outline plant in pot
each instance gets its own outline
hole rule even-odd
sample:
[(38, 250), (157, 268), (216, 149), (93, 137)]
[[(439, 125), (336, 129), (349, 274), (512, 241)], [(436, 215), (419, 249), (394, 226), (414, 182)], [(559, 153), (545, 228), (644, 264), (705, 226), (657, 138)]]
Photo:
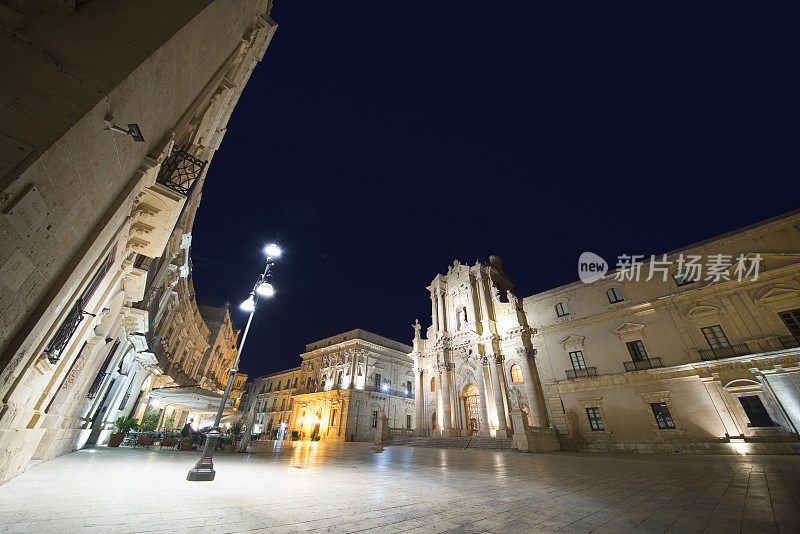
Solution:
[(235, 452), (236, 448), (236, 444), (241, 437), (243, 433), (244, 429), (244, 425), (241, 421), (237, 421), (231, 425), (229, 431), (232, 438), (232, 442), (228, 447), (228, 452)]
[(186, 436), (181, 439), (179, 445), (179, 450), (183, 451), (192, 450), (192, 449), (194, 445), (194, 441), (192, 437), (190, 436)]
[(138, 418), (124, 417), (124, 416), (117, 419), (114, 424), (118, 432), (110, 434), (108, 445), (110, 447), (119, 447), (128, 432), (138, 427)]

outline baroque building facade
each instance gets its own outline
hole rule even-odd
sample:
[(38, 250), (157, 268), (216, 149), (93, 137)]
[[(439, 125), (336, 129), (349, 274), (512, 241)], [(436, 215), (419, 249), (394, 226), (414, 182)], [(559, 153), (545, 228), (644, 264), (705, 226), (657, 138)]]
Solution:
[[(17, 2), (5, 11), (3, 40), (0, 61), (7, 68), (0, 92), (0, 155), (0, 409), (0, 483), (38, 463), (100, 440), (117, 414), (130, 415), (159, 364), (148, 343), (147, 333), (152, 330), (153, 308), (141, 304), (159, 264), (175, 264), (167, 276), (188, 277), (188, 262), (179, 256), (188, 254), (190, 238), (174, 231), (191, 195), (197, 197), (210, 161), (224, 136), (227, 121), (252, 71), (263, 56), (277, 26), (268, 16), (269, 2), (254, 0), (163, 3), (147, 0), (131, 8), (124, 3), (94, 2), (70, 6), (53, 2)], [(160, 30), (137, 36), (130, 31), (148, 23), (157, 17)], [(84, 39), (86, 35), (115, 35), (101, 42), (105, 54), (98, 54), (98, 41)]]
[[(497, 256), (471, 267), (455, 262), (445, 275), (438, 275), (430, 286), (432, 323), (423, 339), (416, 324), (413, 353), (417, 383), (415, 422), (419, 433), (430, 436), (488, 435), (500, 440), (511, 436), (519, 450), (554, 450), (745, 453), (788, 453), (800, 451), (800, 249), (800, 212), (795, 212), (640, 263), (641, 279), (632, 279), (633, 270), (613, 272), (590, 283), (576, 282), (518, 300)], [(710, 276), (687, 269), (685, 260), (692, 257), (727, 261)], [(734, 274), (740, 261), (759, 264), (759, 271), (741, 279)], [(652, 268), (663, 276), (647, 277)]]
[(373, 441), (382, 421), (391, 428), (411, 430), (413, 426), (413, 413), (415, 389), (412, 370), (411, 347), (365, 330), (356, 329), (309, 344), (301, 357), (301, 365), (295, 368), (257, 378), (251, 383), (243, 410), (249, 412), (249, 426), (269, 440), (278, 437), (301, 439), (319, 439), (327, 441)]

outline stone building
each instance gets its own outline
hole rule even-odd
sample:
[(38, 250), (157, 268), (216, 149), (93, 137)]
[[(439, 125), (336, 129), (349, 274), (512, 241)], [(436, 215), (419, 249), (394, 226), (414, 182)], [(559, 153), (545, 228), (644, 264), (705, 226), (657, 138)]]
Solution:
[(248, 399), (244, 409), (253, 412), (252, 420), (259, 426), (254, 428), (268, 438), (296, 436), (301, 439), (311, 439), (315, 436), (331, 441), (373, 441), (380, 417), (386, 417), (389, 427), (397, 429), (412, 429), (415, 387), (412, 372), (411, 347), (363, 330), (357, 329), (309, 344), (301, 357), (302, 361), (299, 367), (254, 379), (248, 391)]
[(177, 265), (169, 276), (189, 276), (173, 253), (179, 248), (188, 255), (188, 238), (169, 243), (176, 223), (190, 196), (197, 191), (225, 132), (226, 123), (252, 71), (265, 52), (277, 25), (268, 17), (268, 1), (248, 0), (191, 2), (143, 0), (134, 4), (122, 2), (18, 2), (3, 4), (0, 64), (4, 65), (4, 81), (0, 89), (0, 317), (0, 483), (32, 466), (103, 437), (115, 415), (131, 413), (157, 362), (146, 342), (152, 319), (150, 308), (134, 305), (143, 300), (156, 257)]
[[(425, 390), (416, 400), (416, 424), (427, 435), (513, 435), (516, 446), (525, 450), (548, 450), (554, 434), (563, 449), (596, 451), (760, 453), (798, 452), (800, 419), (800, 212), (793, 212), (647, 261), (634, 268), (621, 269), (591, 283), (576, 282), (518, 300), (498, 258), (470, 267), (455, 262), (446, 275), (438, 275), (431, 285), (432, 325), (423, 339), (417, 326), (413, 354), (419, 387)], [(710, 271), (698, 271), (696, 257), (712, 266)], [(638, 281), (632, 276), (637, 268), (642, 272)], [(739, 277), (746, 266), (750, 276)]]

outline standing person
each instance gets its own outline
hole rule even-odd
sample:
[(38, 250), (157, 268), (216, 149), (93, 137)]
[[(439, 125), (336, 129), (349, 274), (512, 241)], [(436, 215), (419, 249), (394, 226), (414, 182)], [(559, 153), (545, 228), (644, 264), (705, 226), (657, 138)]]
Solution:
[(193, 421), (193, 419), (190, 419), (182, 428), (180, 432), (181, 437), (183, 438), (188, 436), (192, 434), (192, 431), (191, 424)]

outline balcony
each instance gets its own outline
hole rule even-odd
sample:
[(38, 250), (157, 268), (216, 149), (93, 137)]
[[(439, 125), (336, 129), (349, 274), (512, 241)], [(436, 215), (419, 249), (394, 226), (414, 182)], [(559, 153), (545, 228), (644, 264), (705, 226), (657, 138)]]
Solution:
[(82, 321), (85, 313), (83, 310), (84, 301), (81, 297), (75, 304), (54, 335), (44, 352), (51, 364), (57, 363), (64, 349)]
[(193, 185), (204, 169), (206, 162), (195, 157), (184, 150), (176, 148), (173, 148), (170, 156), (163, 161), (156, 182), (184, 196), (188, 196), (189, 192)]
[(796, 348), (800, 347), (800, 338), (790, 335), (788, 336), (779, 336), (779, 341), (784, 349)]
[(596, 367), (592, 366), (593, 367), (587, 367), (583, 369), (569, 369), (565, 371), (567, 379), (572, 380), (578, 378), (582, 378), (597, 377), (598, 375)]
[(87, 399), (95, 399), (105, 378), (107, 375), (107, 373), (103, 371), (100, 371), (93, 382), (87, 394)]
[(413, 392), (405, 390), (396, 390), (386, 387), (375, 385), (371, 388), (371, 390), (378, 393), (395, 396), (409, 398), (414, 398)]
[(626, 361), (624, 363), (625, 370), (626, 372), (650, 369), (655, 368), (659, 368), (663, 367), (660, 357), (651, 358), (642, 360)]
[(699, 349), (699, 355), (703, 361), (715, 360), (740, 356), (744, 356), (754, 353), (746, 344), (738, 344), (727, 347), (712, 349)]

